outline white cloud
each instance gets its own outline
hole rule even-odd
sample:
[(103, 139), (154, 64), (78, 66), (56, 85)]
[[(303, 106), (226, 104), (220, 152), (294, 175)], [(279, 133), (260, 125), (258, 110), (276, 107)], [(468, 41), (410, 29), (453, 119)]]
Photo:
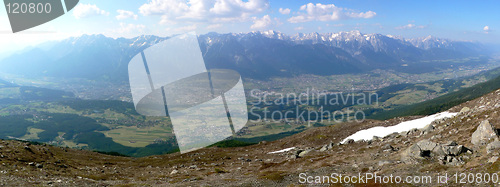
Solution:
[(279, 12), (284, 15), (286, 15), (290, 14), (291, 10), (287, 8), (286, 9), (280, 8), (279, 7)]
[(168, 13), (175, 14), (179, 14), (188, 10), (190, 8), (189, 7), (185, 1), (177, 0), (152, 0), (147, 3), (143, 5), (139, 8), (139, 12), (145, 16), (150, 15), (163, 15)]
[(267, 9), (270, 3), (266, 0), (249, 0), (245, 2), (241, 0), (217, 0), (213, 7), (209, 11), (218, 15), (225, 15), (234, 16), (234, 15), (238, 16), (242, 14), (243, 13), (258, 13), (263, 11)]
[(254, 24), (249, 28), (258, 30), (261, 29), (266, 29), (274, 23), (269, 15), (266, 15), (261, 18), (255, 18), (254, 16), (254, 20), (253, 22)]
[(299, 27), (294, 28), (294, 30), (298, 30), (296, 31), (302, 30), (305, 28), (301, 26)]
[(269, 8), (269, 0), (250, 0), (246, 1), (240, 0), (188, 0), (190, 1), (182, 0), (151, 0), (147, 3), (142, 5), (139, 9), (140, 13), (145, 16), (156, 15), (160, 15), (161, 19), (160, 23), (174, 23), (180, 21), (203, 22), (214, 22), (216, 23), (225, 22), (246, 21), (250, 19), (252, 15), (260, 13)]
[(135, 12), (123, 10), (117, 10), (117, 11), (119, 15), (116, 16), (116, 19), (121, 20), (127, 19), (131, 18), (137, 20), (138, 17), (139, 16), (133, 13)]
[(483, 30), (487, 35), (491, 30), (489, 26), (485, 26), (483, 29)]
[(101, 15), (109, 15), (109, 12), (102, 10), (95, 5), (87, 4), (79, 4), (74, 8), (73, 13), (73, 14), (77, 19), (84, 18)]
[(374, 17), (376, 14), (376, 13), (372, 11), (369, 11), (365, 12), (355, 13), (353, 12), (347, 13), (348, 17), (353, 18), (362, 18), (366, 19)]
[(427, 26), (421, 25), (410, 24), (412, 23), (405, 25), (396, 27), (395, 29), (402, 30), (417, 29), (422, 29), (426, 27)]
[(376, 13), (372, 11), (362, 12), (358, 12), (350, 9), (338, 7), (333, 4), (323, 4), (319, 3), (315, 4), (309, 2), (308, 4), (301, 6), (299, 11), (297, 12), (298, 16), (294, 16), (288, 19), (289, 22), (294, 23), (313, 21), (335, 21), (343, 19), (358, 18), (362, 18), (366, 19), (374, 17)]

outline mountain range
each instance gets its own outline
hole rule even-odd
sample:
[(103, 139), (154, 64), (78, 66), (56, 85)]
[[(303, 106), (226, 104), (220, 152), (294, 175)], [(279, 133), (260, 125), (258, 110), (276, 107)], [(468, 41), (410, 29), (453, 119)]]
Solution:
[[(399, 71), (414, 73), (427, 72), (450, 67), (450, 62), (430, 63), (430, 61), (455, 59), (488, 55), (486, 47), (478, 43), (461, 41), (454, 41), (432, 37), (409, 39), (379, 34), (363, 34), (358, 31), (331, 33), (316, 33), (288, 35), (275, 31), (236, 33), (221, 34), (210, 33), (199, 36), (199, 43), (207, 68), (223, 68), (237, 70), (245, 77), (256, 79), (285, 76), (294, 76), (302, 74), (326, 75), (364, 72), (376, 69), (392, 69)], [(4, 73), (35, 77), (45, 76), (50, 77), (73, 78), (84, 78), (94, 80), (108, 79), (118, 81), (127, 81), (127, 67), (130, 59), (144, 49), (168, 38), (149, 35), (145, 35), (129, 39), (123, 38), (114, 39), (101, 35), (83, 35), (59, 41), (45, 43), (35, 47), (31, 47), (5, 58), (0, 61), (0, 69)]]

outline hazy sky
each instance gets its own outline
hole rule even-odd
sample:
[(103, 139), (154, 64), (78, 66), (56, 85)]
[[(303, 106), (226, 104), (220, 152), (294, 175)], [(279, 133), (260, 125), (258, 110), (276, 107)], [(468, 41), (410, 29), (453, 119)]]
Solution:
[(500, 43), (499, 33), (500, 29), (500, 1), (454, 1), (435, 0), (429, 1), (423, 0), (413, 1), (391, 0), (336, 0), (324, 1), (302, 0), (168, 0), (99, 0), (80, 0), (79, 5), (65, 15), (43, 25), (15, 34), (11, 31), (5, 8), (0, 8), (0, 49), (4, 52), (16, 50), (25, 46), (51, 40), (60, 39), (83, 34), (102, 34), (112, 37), (133, 37), (144, 34), (150, 34), (165, 36), (192, 31), (202, 34), (213, 31), (222, 33), (233, 32), (246, 32), (258, 30), (276, 30), (288, 34), (318, 32), (334, 32), (356, 30), (366, 33), (376, 33), (398, 35), (409, 38), (431, 35), (448, 39), (478, 41), (488, 43)]

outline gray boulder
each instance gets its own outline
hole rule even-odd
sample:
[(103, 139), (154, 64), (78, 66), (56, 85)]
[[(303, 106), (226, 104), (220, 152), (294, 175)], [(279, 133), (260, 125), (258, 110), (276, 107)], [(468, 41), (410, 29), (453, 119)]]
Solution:
[(466, 148), (462, 145), (457, 145), (455, 146), (441, 146), (443, 151), (444, 151), (446, 155), (455, 156), (457, 156), (464, 152), (465, 152)]
[(405, 161), (412, 161), (415, 159), (421, 159), (426, 157), (430, 157), (432, 152), (437, 145), (436, 143), (428, 141), (429, 140), (423, 140), (411, 146), (405, 151), (403, 152), (402, 156), (402, 160)]
[(412, 146), (408, 148), (406, 152), (403, 153), (403, 157), (408, 158), (418, 158), (422, 157), (422, 153), (420, 152), (422, 152), (421, 148), (417, 145), (412, 145)]
[(459, 157), (449, 157), (448, 162), (448, 163), (445, 162), (444, 164), (456, 166), (459, 166), (464, 164), (464, 161)]
[(378, 164), (380, 166), (382, 166), (393, 163), (390, 161), (386, 161), (388, 160), (384, 161), (379, 161)]
[(326, 145), (325, 144), (322, 148), (321, 147), (319, 151), (322, 152), (329, 150), (328, 149)]
[(486, 150), (487, 148), (487, 153), (490, 154), (499, 155), (500, 147), (500, 141), (495, 141), (487, 145)]
[(345, 144), (351, 144), (355, 142), (353, 139), (349, 139), (345, 141)]
[(425, 134), (429, 133), (433, 131), (434, 131), (435, 127), (434, 125), (430, 124), (428, 125), (422, 129), (422, 133)]
[(463, 108), (462, 108), (458, 115), (462, 115), (470, 111), (470, 108), (469, 107), (465, 107)]
[(332, 142), (323, 146), (322, 147), (320, 150), (321, 152), (326, 151), (332, 149), (335, 144), (335, 143)]
[(449, 141), (444, 145), (449, 146), (457, 146), (458, 144), (454, 141)]
[(428, 140), (423, 140), (419, 142), (418, 141), (417, 145), (421, 150), (428, 151), (432, 151), (437, 145), (438, 147), (438, 144), (430, 141)]
[(497, 156), (493, 156), (495, 157), (491, 157), (488, 161), (488, 163), (494, 163), (500, 158)]
[(498, 140), (498, 137), (494, 129), (487, 119), (486, 121), (482, 121), (480, 125), (478, 126), (476, 131), (472, 134), (471, 143), (475, 145), (476, 146), (480, 146), (484, 145), (493, 140)]
[(170, 175), (174, 175), (178, 173), (179, 173), (179, 171), (175, 169), (170, 173)]
[(302, 152), (305, 150), (301, 149), (296, 149), (293, 153), (293, 155), (297, 155), (297, 156)]
[(393, 146), (389, 144), (386, 144), (381, 147), (382, 149), (382, 151), (397, 151), (397, 149), (393, 147)]
[(298, 154), (299, 159), (300, 158), (303, 157), (311, 151), (312, 150), (305, 150), (301, 152)]
[(440, 144), (432, 142), (428, 140), (423, 140), (408, 148), (407, 150), (402, 153), (402, 160), (405, 162), (413, 162), (420, 159), (436, 157), (447, 162), (453, 162), (453, 166), (457, 163), (462, 163), (462, 161), (458, 162), (453, 161), (452, 159), (469, 150), (462, 145), (457, 145), (456, 142), (449, 142), (446, 144)]

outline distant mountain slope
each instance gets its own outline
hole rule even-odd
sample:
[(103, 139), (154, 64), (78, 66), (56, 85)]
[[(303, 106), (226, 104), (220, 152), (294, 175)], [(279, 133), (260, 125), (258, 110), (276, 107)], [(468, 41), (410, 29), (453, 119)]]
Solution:
[(0, 88), (9, 87), (11, 87), (16, 86), (16, 85), (7, 81), (3, 80), (0, 79)]
[(31, 102), (50, 101), (60, 101), (74, 98), (74, 94), (72, 93), (59, 90), (55, 90), (51, 89), (34, 87), (28, 86), (17, 86), (13, 84), (9, 84), (2, 86), (2, 82), (0, 82), (0, 106), (5, 105), (27, 103)]
[[(495, 78), (468, 88), (461, 89), (457, 91), (438, 97), (434, 99), (411, 105), (398, 107), (392, 110), (382, 111), (366, 117), (373, 119), (388, 119), (396, 117), (404, 116), (421, 115), (428, 115), (447, 110), (455, 106), (460, 104), (480, 97), (496, 90), (500, 89), (500, 76)], [(486, 76), (490, 76), (487, 73)]]
[[(399, 71), (414, 72), (434, 71), (438, 68), (449, 68), (452, 63), (448, 62), (431, 63), (426, 61), (461, 58), (484, 55), (486, 51), (482, 45), (470, 42), (458, 42), (431, 37), (420, 39), (407, 40), (400, 38), (378, 34), (363, 34), (357, 31), (334, 33), (320, 33), (300, 34), (290, 36), (274, 31), (265, 32), (235, 33), (224, 34), (210, 33), (199, 36), (199, 43), (208, 68), (227, 68), (237, 70), (246, 77), (258, 79), (279, 76), (293, 76), (303, 74), (330, 75), (334, 74), (357, 73), (375, 69), (394, 69)], [(42, 76), (72, 78), (84, 78), (94, 80), (102, 80), (127, 81), (127, 68), (129, 60), (140, 51), (165, 39), (157, 36), (141, 36), (129, 39), (123, 38), (114, 39), (99, 35), (84, 35), (56, 42), (49, 42), (17, 53), (0, 61), (0, 70), (5, 73), (36, 77)]]
[(104, 78), (118, 80), (127, 80), (127, 69), (129, 60), (140, 51), (164, 39), (156, 36), (140, 36), (135, 38), (129, 39), (120, 38), (116, 39), (106, 37), (102, 35), (82, 35), (84, 36), (71, 38), (57, 42), (51, 42), (25, 52), (14, 55), (4, 59), (0, 62), (0, 66), (3, 72), (34, 77), (43, 76), (77, 78), (86, 78), (94, 80), (99, 80)]

